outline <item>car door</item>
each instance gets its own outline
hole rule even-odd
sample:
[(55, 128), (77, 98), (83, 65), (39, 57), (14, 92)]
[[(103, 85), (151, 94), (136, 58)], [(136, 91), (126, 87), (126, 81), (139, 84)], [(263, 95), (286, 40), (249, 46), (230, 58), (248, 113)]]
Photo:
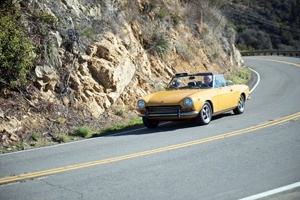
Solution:
[(225, 110), (230, 108), (234, 107), (236, 103), (234, 99), (234, 92), (233, 87), (232, 85), (228, 86), (227, 87), (226, 82), (224, 76), (220, 74), (216, 74), (218, 75), (215, 75), (215, 79), (214, 82), (215, 82), (214, 86), (217, 90), (218, 95), (219, 107), (219, 111)]

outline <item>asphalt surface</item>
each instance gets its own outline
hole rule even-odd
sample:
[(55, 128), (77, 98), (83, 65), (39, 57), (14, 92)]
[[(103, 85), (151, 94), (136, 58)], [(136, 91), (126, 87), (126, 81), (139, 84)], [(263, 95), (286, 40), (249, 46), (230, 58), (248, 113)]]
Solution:
[[(0, 200), (31, 199), (140, 199), (220, 199), (227, 200), (247, 198), (251, 199), (254, 195), (261, 194), (292, 184), (300, 182), (300, 121), (299, 117), (300, 107), (300, 59), (285, 57), (245, 57), (245, 64), (260, 75), (256, 78), (258, 85), (252, 84), (251, 100), (247, 101), (245, 113), (241, 115), (235, 115), (228, 113), (214, 118), (208, 126), (197, 126), (191, 122), (162, 124), (156, 130), (150, 130), (143, 128), (121, 133), (117, 135), (112, 135), (22, 152), (0, 155)], [(285, 199), (300, 199), (299, 187), (263, 197), (270, 200)]]

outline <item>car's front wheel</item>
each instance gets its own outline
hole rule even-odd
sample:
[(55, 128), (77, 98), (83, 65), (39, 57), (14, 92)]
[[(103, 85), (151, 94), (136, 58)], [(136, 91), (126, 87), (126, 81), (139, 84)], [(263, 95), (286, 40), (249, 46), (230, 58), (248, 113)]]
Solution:
[(158, 128), (157, 127), (159, 123), (160, 122), (156, 120), (152, 120), (148, 118), (144, 117), (142, 118), (144, 126), (150, 129), (154, 128)]
[(240, 114), (244, 112), (245, 108), (245, 99), (243, 95), (240, 95), (240, 96), (237, 107), (233, 110), (234, 114)]
[(201, 125), (206, 125), (210, 123), (212, 116), (212, 112), (211, 105), (207, 102), (205, 102), (202, 107), (199, 114), (198, 115), (195, 120), (196, 120), (197, 123)]

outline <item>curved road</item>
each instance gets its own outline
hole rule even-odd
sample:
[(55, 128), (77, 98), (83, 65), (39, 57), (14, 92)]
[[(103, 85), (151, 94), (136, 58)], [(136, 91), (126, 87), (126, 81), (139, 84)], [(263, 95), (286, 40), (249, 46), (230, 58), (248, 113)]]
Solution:
[[(0, 155), (0, 199), (10, 200), (57, 199), (121, 199), (180, 199), (220, 199), (224, 200), (241, 199), (256, 199), (262, 197), (266, 199), (299, 199), (300, 161), (300, 59), (284, 57), (244, 57), (245, 63), (259, 74), (258, 85), (252, 85), (251, 99), (246, 104), (246, 112), (240, 116), (229, 113), (214, 118), (208, 126), (195, 126), (192, 122), (184, 123), (166, 123), (153, 130), (143, 128), (118, 134), (75, 142), (44, 148)], [(280, 193), (272, 195), (284, 187), (292, 185)]]

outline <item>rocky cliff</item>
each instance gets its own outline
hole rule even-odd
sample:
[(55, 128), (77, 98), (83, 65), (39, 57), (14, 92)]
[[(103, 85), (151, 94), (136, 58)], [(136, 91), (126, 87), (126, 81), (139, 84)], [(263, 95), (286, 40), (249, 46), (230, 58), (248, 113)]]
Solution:
[(54, 137), (56, 133), (63, 133), (68, 134), (74, 127), (86, 125), (94, 129), (98, 129), (119, 113), (134, 113), (136, 102), (138, 98), (150, 92), (161, 90), (175, 73), (182, 72), (202, 72), (209, 71), (228, 74), (240, 69), (242, 61), (239, 51), (234, 46), (235, 33), (219, 11), (220, 1), (148, 0), (62, 0), (56, 1), (44, 0), (40, 1), (32, 0), (28, 1), (16, 1), (14, 5), (20, 7), (24, 17), (24, 24), (30, 38), (35, 40), (43, 49), (42, 54), (33, 71), (35, 82), (23, 91), (13, 92), (3, 89), (0, 98), (0, 133), (3, 147), (12, 141), (25, 141), (29, 138), (25, 133), (39, 132)]

